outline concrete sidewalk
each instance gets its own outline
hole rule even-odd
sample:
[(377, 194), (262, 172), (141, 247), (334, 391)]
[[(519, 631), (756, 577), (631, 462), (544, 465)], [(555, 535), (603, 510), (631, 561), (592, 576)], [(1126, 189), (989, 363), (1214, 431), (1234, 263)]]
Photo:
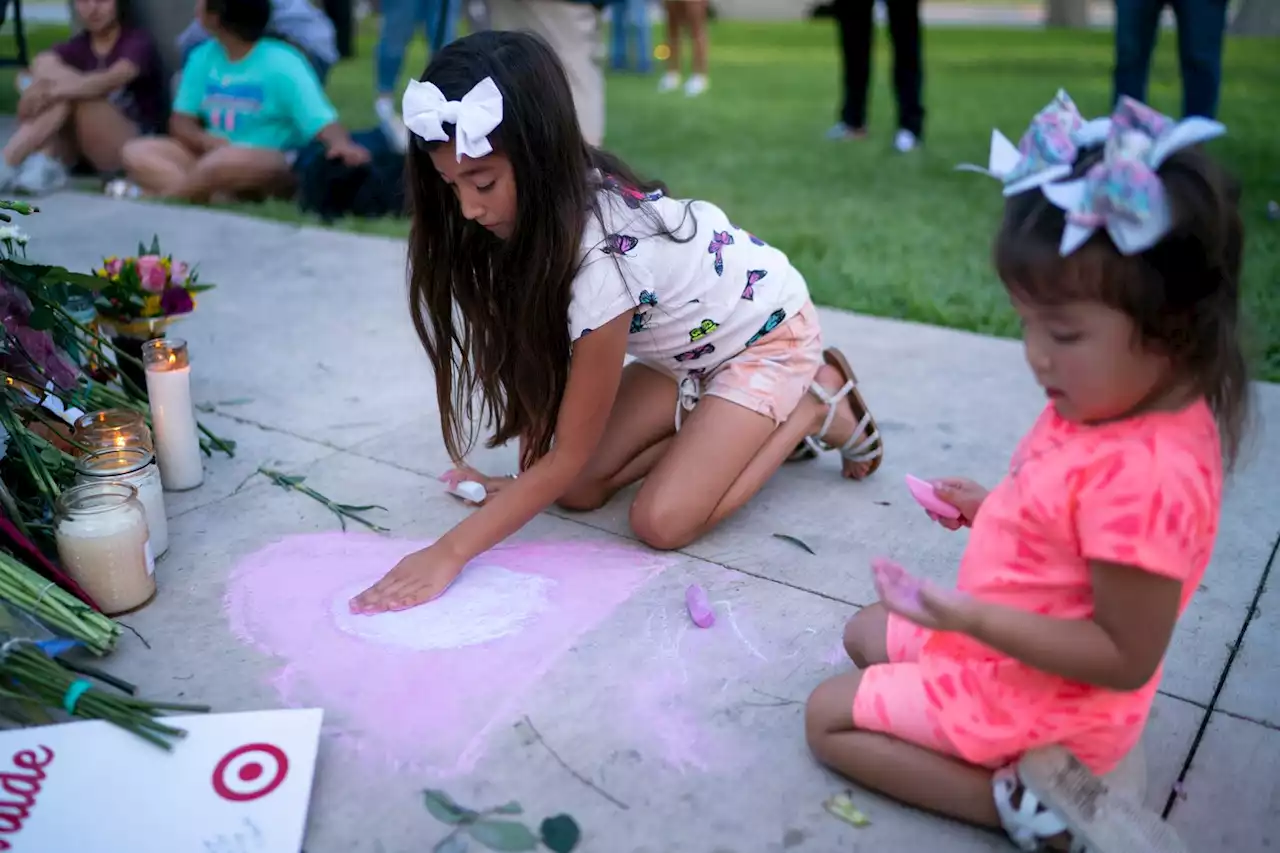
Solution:
[[(316, 645), (292, 656), (254, 631), (273, 618), (271, 602), (258, 598), (255, 623), (234, 608), (244, 558), (287, 536), (338, 530), (325, 508), (249, 476), (262, 463), (307, 476), (308, 483), (341, 503), (385, 505), (392, 538), (421, 540), (439, 536), (467, 513), (433, 478), (445, 468), (431, 379), (405, 310), (403, 243), (188, 209), (62, 193), (41, 201), (43, 213), (28, 220), (31, 256), (83, 270), (156, 234), (177, 258), (199, 262), (202, 277), (219, 285), (174, 332), (190, 340), (197, 399), (218, 409), (207, 421), (241, 444), (236, 459), (212, 459), (202, 488), (169, 498), (171, 550), (158, 566), (158, 600), (126, 621), (150, 640), (150, 651), (128, 635), (107, 668), (153, 696), (205, 701), (224, 711), (321, 704), (327, 713), (306, 846), (307, 851), (426, 851), (445, 831), (422, 808), (421, 788), (442, 787), (468, 806), (520, 800), (531, 817), (570, 812), (585, 829), (583, 850), (605, 853), (755, 853), (759, 851), (983, 851), (1012, 849), (1001, 839), (903, 808), (859, 790), (852, 795), (872, 824), (857, 830), (824, 813), (822, 800), (847, 786), (815, 765), (804, 748), (801, 702), (819, 681), (850, 666), (837, 651), (842, 622), (874, 597), (867, 563), (877, 554), (892, 556), (942, 582), (951, 579), (965, 540), (929, 524), (903, 489), (903, 475), (964, 475), (992, 483), (1043, 403), (1014, 342), (824, 309), (824, 337), (850, 355), (884, 433), (888, 458), (867, 484), (842, 481), (834, 457), (785, 468), (748, 508), (704, 540), (664, 562), (636, 547), (626, 526), (627, 495), (589, 515), (545, 514), (521, 533), (511, 559), (545, 549), (598, 566), (564, 583), (586, 586), (581, 621), (566, 609), (562, 645), (539, 660), (478, 658), (446, 679), (429, 676), (445, 652), (412, 653), (368, 643), (357, 669), (341, 669)], [(1280, 386), (1259, 386), (1260, 424), (1249, 463), (1232, 480), (1214, 563), (1175, 637), (1146, 741), (1152, 807), (1161, 810), (1185, 772), (1170, 818), (1194, 850), (1262, 851), (1280, 842), (1280, 584), (1263, 585), (1280, 526), (1275, 507), (1280, 500)], [(721, 619), (708, 632), (689, 628), (683, 590), (694, 581), (707, 589)], [(302, 567), (290, 616), (319, 633), (333, 630), (323, 609), (303, 612), (310, 581)], [(593, 584), (631, 572), (639, 579), (605, 605), (592, 600)], [(498, 473), (515, 467), (511, 450), (477, 453), (477, 467)], [(398, 697), (398, 725), (359, 698), (370, 692)], [(772, 535), (799, 536), (815, 556)]]

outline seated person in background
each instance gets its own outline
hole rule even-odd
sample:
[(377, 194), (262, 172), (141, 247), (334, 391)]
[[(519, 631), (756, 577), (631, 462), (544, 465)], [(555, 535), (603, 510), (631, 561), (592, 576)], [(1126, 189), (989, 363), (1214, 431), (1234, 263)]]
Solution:
[[(298, 48), (311, 63), (323, 84), (331, 67), (339, 58), (334, 25), (327, 15), (308, 0), (271, 0), (271, 12), (266, 34), (287, 42)], [(178, 36), (177, 43), (184, 64), (194, 50), (210, 39), (210, 35), (198, 17)]]
[(0, 191), (12, 190), (37, 195), (57, 189), (66, 182), (68, 167), (84, 162), (98, 172), (111, 172), (120, 169), (122, 148), (127, 140), (163, 128), (168, 99), (154, 43), (144, 31), (129, 25), (128, 0), (74, 0), (74, 11), (84, 27), (82, 32), (34, 57), (29, 74), (20, 78), (19, 125), (0, 156)]
[(355, 167), (369, 161), (369, 152), (352, 141), (313, 71), (298, 49), (264, 35), (270, 14), (270, 0), (197, 0), (197, 14), (213, 38), (193, 51), (185, 66), (169, 123), (169, 136), (135, 139), (125, 147), (123, 158), (128, 176), (136, 187), (121, 194), (154, 195), (203, 202), (217, 196), (258, 197), (283, 194), (293, 189), (292, 163), (298, 149), (315, 139), (324, 144), (330, 157)]

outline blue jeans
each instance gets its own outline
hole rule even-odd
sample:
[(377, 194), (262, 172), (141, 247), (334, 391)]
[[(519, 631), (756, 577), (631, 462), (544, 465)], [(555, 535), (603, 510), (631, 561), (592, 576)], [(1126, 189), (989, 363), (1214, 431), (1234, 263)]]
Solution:
[(648, 73), (651, 67), (649, 4), (647, 0), (613, 0), (611, 7), (611, 65), (616, 70), (627, 70), (630, 66), (628, 54), (629, 44), (634, 41), (636, 53), (636, 63), (635, 70), (640, 73)]
[(1227, 6), (1227, 0), (1116, 0), (1114, 96), (1117, 100), (1123, 94), (1145, 103), (1150, 62), (1158, 34), (1160, 14), (1165, 5), (1172, 5), (1176, 17), (1179, 61), (1183, 87), (1183, 115), (1213, 118), (1217, 111), (1221, 78), (1221, 65)]
[[(432, 54), (456, 38), (462, 0), (382, 0), (383, 17), (379, 40), (375, 50), (375, 66), (377, 90), (381, 95), (395, 92), (407, 49), (416, 28), (422, 27)], [(443, 41), (437, 44), (437, 34), (442, 8), (446, 15)]]

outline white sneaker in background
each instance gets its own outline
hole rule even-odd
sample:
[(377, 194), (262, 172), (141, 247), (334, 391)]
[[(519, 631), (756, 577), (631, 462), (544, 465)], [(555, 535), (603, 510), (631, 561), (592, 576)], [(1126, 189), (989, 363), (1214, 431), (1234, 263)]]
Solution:
[(680, 86), (681, 80), (681, 76), (678, 72), (668, 71), (659, 79), (658, 92), (663, 93), (672, 92)]
[(27, 158), (19, 167), (12, 181), (12, 188), (19, 192), (34, 196), (40, 196), (62, 189), (69, 180), (68, 170), (62, 163), (42, 152), (37, 152)]
[(11, 165), (0, 156), (0, 192), (6, 192), (11, 189), (19, 168)]
[(105, 196), (113, 198), (121, 198), (136, 199), (142, 196), (141, 189), (135, 184), (123, 178), (118, 178), (110, 181), (105, 184), (103, 190)]
[(379, 119), (380, 126), (388, 141), (397, 152), (402, 154), (407, 152), (409, 142), (408, 131), (401, 118), (397, 113), (390, 97), (379, 97), (375, 102), (375, 112)]
[(690, 77), (686, 83), (684, 88), (684, 92), (687, 97), (696, 97), (704, 93), (709, 87), (709, 80), (706, 75), (696, 74)]
[(920, 143), (918, 137), (910, 131), (905, 129), (899, 129), (895, 135), (894, 144), (895, 149), (900, 153), (907, 153), (918, 147)]

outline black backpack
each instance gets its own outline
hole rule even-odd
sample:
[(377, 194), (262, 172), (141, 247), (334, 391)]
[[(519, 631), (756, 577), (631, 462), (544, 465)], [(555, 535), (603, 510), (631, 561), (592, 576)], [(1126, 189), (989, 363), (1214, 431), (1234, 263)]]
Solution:
[(298, 203), (301, 211), (317, 214), (326, 224), (348, 215), (365, 218), (400, 217), (407, 215), (405, 189), (405, 156), (394, 149), (381, 129), (376, 128), (351, 134), (353, 141), (370, 151), (370, 163), (353, 168), (338, 160), (328, 159), (323, 143), (313, 142), (301, 151), (294, 165), (294, 171), (298, 184)]

